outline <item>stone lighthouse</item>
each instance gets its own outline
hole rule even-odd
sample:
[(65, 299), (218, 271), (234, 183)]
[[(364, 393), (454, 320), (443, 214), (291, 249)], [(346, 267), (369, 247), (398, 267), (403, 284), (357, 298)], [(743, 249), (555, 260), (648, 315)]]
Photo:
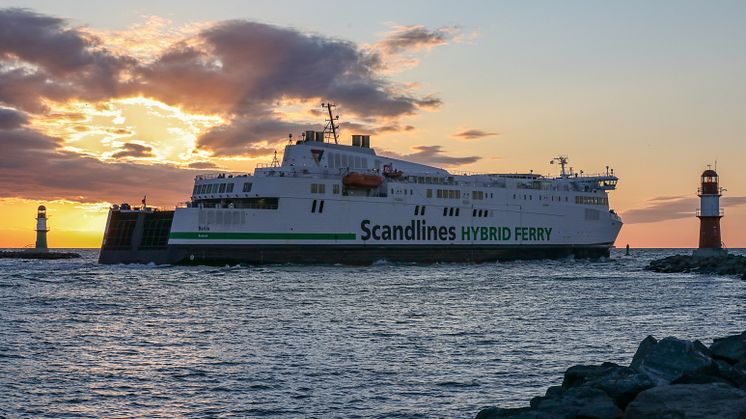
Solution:
[(701, 176), (701, 186), (697, 193), (700, 198), (700, 207), (697, 212), (697, 216), (700, 220), (700, 230), (699, 245), (693, 254), (700, 257), (721, 256), (727, 254), (727, 250), (723, 249), (720, 227), (720, 220), (724, 215), (723, 211), (720, 207), (719, 202), (722, 190), (719, 186), (718, 175), (714, 170), (708, 169), (703, 172)]
[(43, 204), (38, 207), (36, 222), (37, 220), (36, 231), (37, 235), (35, 249), (36, 252), (44, 252), (48, 251), (47, 240), (46, 235), (49, 230), (47, 227), (47, 221), (46, 208)]

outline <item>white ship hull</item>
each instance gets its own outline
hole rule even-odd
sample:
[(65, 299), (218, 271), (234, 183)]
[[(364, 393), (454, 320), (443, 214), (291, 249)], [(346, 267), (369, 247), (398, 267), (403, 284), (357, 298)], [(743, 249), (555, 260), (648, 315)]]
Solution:
[[(577, 176), (565, 174), (554, 179), (532, 174), (454, 175), (440, 169), (378, 156), (371, 149), (336, 145), (313, 141), (304, 141), (287, 147), (283, 164), (259, 169), (252, 175), (226, 174), (198, 177), (189, 204), (175, 209), (166, 237), (155, 245), (149, 242), (148, 213), (142, 210), (141, 232), (134, 230), (149, 246), (112, 238), (108, 245), (105, 237), (101, 261), (110, 263), (125, 261), (176, 263), (371, 263), (378, 260), (426, 262), (447, 261), (481, 261), (574, 255), (595, 257), (607, 255), (622, 226), (621, 220), (608, 206), (608, 190), (615, 188), (617, 178), (613, 175)], [(116, 237), (121, 209), (113, 209), (106, 235)], [(348, 181), (351, 173), (364, 177), (359, 185)]]

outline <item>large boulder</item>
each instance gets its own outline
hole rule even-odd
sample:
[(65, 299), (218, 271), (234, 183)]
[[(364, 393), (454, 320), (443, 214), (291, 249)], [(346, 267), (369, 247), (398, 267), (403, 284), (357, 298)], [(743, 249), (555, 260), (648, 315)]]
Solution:
[(646, 418), (741, 418), (746, 414), (746, 391), (721, 383), (713, 383), (709, 384), (689, 384), (667, 385), (651, 388), (640, 393), (628, 406), (623, 418), (647, 419)]
[(718, 338), (714, 339), (714, 343), (710, 346), (709, 350), (714, 358), (725, 360), (731, 364), (735, 364), (746, 360), (746, 331), (738, 335), (735, 335), (722, 338)]
[(620, 418), (623, 412), (616, 404), (613, 399), (602, 390), (588, 386), (580, 386), (564, 390), (559, 390), (555, 389), (550, 392), (548, 391), (546, 396), (533, 398), (530, 402), (531, 407), (533, 411), (556, 415), (561, 417), (608, 418)]
[(632, 368), (638, 370), (641, 365), (644, 358), (648, 356), (648, 355), (657, 344), (659, 342), (652, 335), (648, 335), (639, 345), (637, 350), (633, 357), (630, 366)]
[(610, 362), (606, 362), (598, 366), (580, 365), (571, 367), (565, 373), (562, 388), (567, 389), (580, 386), (590, 386), (601, 390), (611, 397), (620, 409), (624, 409), (631, 400), (640, 392), (656, 385), (647, 375), (639, 372), (633, 368), (621, 366)]
[(717, 365), (711, 357), (710, 351), (699, 340), (691, 341), (668, 337), (654, 343), (652, 337), (648, 337), (641, 344), (631, 363), (630, 367), (646, 375), (657, 385), (664, 385), (686, 376), (706, 374), (717, 375)]

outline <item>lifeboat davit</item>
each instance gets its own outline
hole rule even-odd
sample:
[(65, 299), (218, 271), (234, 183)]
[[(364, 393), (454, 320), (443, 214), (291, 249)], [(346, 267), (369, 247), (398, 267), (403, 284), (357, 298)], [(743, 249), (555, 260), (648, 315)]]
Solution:
[(343, 177), (343, 185), (347, 187), (360, 188), (370, 189), (378, 187), (383, 182), (383, 178), (381, 176), (370, 174), (364, 174), (356, 172), (351, 172)]
[(388, 164), (383, 166), (383, 174), (388, 178), (393, 178), (395, 179), (400, 177), (403, 175), (403, 171), (399, 170), (394, 170), (392, 164)]

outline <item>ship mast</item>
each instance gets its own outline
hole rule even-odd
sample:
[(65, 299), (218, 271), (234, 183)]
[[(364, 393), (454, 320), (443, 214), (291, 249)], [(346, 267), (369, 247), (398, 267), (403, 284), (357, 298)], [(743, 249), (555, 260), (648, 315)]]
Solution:
[(338, 144), (338, 139), (337, 130), (339, 127), (338, 123), (335, 122), (339, 120), (339, 116), (333, 116), (332, 111), (337, 106), (332, 103), (322, 103), (322, 107), (327, 109), (329, 117), (326, 121), (327, 123), (325, 127), (325, 132), (332, 134), (335, 144)]
[(567, 177), (567, 174), (565, 168), (568, 163), (568, 157), (566, 156), (560, 155), (560, 156), (553, 158), (550, 162), (550, 164), (554, 164), (556, 162), (560, 164), (561, 168), (561, 177)]

